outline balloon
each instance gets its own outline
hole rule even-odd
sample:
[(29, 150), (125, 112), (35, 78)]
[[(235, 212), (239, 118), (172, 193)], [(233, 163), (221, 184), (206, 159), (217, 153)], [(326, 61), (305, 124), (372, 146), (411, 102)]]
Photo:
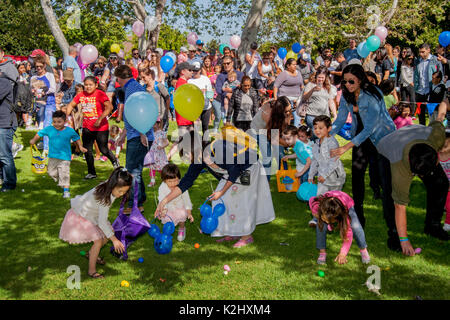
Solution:
[(176, 55), (172, 52), (168, 52), (164, 55), (170, 57), (171, 57), (175, 64), (176, 60)]
[(145, 24), (140, 21), (136, 21), (133, 23), (132, 30), (137, 37), (141, 37), (145, 30)]
[(110, 51), (115, 53), (119, 53), (121, 49), (119, 45), (118, 44), (115, 44), (111, 45)]
[(375, 35), (371, 35), (366, 41), (366, 46), (369, 51), (375, 51), (380, 47), (381, 41), (379, 37)]
[(193, 121), (197, 120), (201, 114), (203, 110), (204, 104), (204, 96), (201, 90), (196, 86), (192, 84), (183, 84), (175, 91), (174, 96), (174, 105), (177, 112), (184, 118), (188, 120)]
[(240, 36), (236, 35), (233, 35), (230, 39), (230, 43), (232, 47), (236, 49), (240, 46), (241, 42), (241, 40)]
[[(79, 56), (78, 56), (76, 61), (79, 66), (81, 70), (80, 69), (81, 73), (81, 80), (84, 81), (85, 77), (85, 71), (84, 71), (87, 67), (88, 66), (81, 61), (81, 57)], [(81, 49), (80, 52), (82, 49), (81, 47)]]
[(362, 42), (357, 46), (357, 52), (362, 58), (366, 58), (370, 53), (370, 50), (367, 48), (366, 41)]
[(133, 43), (132, 43), (128, 41), (127, 41), (123, 43), (125, 53), (130, 52), (131, 52), (131, 51), (133, 47)]
[(84, 46), (80, 43), (75, 43), (73, 46), (77, 48), (77, 52), (80, 52), (80, 49)]
[(385, 40), (388, 34), (388, 29), (383, 26), (378, 26), (375, 30), (375, 35), (378, 36), (381, 42)]
[(286, 59), (294, 58), (295, 60), (297, 57), (297, 56), (293, 51), (289, 51), (286, 56)]
[(50, 61), (50, 65), (52, 68), (56, 68), (57, 66), (57, 62), (55, 57), (53, 56), (51, 56), (49, 57)]
[(195, 45), (197, 40), (198, 40), (198, 35), (194, 32), (192, 32), (188, 34), (187, 39), (188, 44), (193, 45)]
[(216, 204), (214, 207), (214, 211), (206, 202), (210, 199), (208, 198), (200, 208), (200, 212), (202, 216), (202, 219), (200, 223), (201, 231), (206, 234), (210, 234), (216, 230), (218, 225), (218, 218), (225, 213), (226, 209), (225, 204), (224, 206), (223, 201), (221, 198), (222, 203)]
[(298, 43), (294, 43), (292, 46), (292, 51), (295, 53), (299, 53), (301, 49), (301, 45), (297, 42)]
[(172, 238), (172, 234), (175, 230), (175, 226), (173, 222), (166, 222), (163, 227), (163, 233), (161, 233), (159, 227), (152, 223), (148, 233), (151, 237), (155, 239), (154, 244), (155, 251), (159, 254), (167, 254), (171, 251), (173, 244)]
[(162, 70), (166, 73), (168, 73), (172, 68), (174, 64), (174, 61), (170, 56), (166, 55), (160, 59), (160, 66)]
[(156, 102), (152, 95), (147, 92), (134, 92), (126, 101), (124, 111), (126, 119), (130, 125), (142, 134), (146, 134), (153, 126), (155, 124), (158, 117), (158, 107)]
[(145, 19), (145, 29), (148, 29), (146, 30), (151, 31), (155, 30), (158, 25), (158, 20), (153, 16), (147, 16)]
[(317, 194), (317, 184), (309, 183), (310, 182), (305, 182), (301, 184), (296, 194), (298, 199), (302, 201), (309, 201), (310, 198), (316, 196)]
[(286, 49), (282, 47), (283, 48), (279, 48), (277, 54), (278, 52), (278, 56), (282, 59), (284, 59), (285, 58), (287, 54), (287, 50)]
[(118, 56), (123, 59), (125, 55), (124, 51), (121, 49), (120, 50), (118, 53)]
[(98, 57), (98, 51), (95, 46), (91, 45), (86, 45), (82, 47), (79, 54), (80, 55), (81, 61), (83, 64), (87, 65), (96, 61)]
[(450, 45), (450, 31), (443, 31), (439, 36), (439, 43), (444, 47), (448, 47), (446, 46)]

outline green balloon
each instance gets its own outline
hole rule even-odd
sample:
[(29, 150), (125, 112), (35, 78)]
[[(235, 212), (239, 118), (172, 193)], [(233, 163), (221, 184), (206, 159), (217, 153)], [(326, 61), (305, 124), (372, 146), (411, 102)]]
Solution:
[(219, 50), (221, 54), (224, 54), (223, 51), (225, 47), (229, 47), (229, 46), (225, 44), (222, 44), (219, 46)]

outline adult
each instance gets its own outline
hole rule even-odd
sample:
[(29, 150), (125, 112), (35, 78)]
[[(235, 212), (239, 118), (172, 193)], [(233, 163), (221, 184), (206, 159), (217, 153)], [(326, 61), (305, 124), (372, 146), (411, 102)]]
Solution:
[[(438, 61), (436, 56), (432, 55), (431, 52), (430, 45), (424, 42), (419, 48), (419, 54), (420, 58), (416, 61), (414, 71), (414, 85), (416, 100), (417, 103), (427, 102), (429, 93), (432, 86), (432, 74), (437, 71), (443, 71), (441, 62)], [(425, 126), (426, 122), (426, 108), (422, 106), (419, 116), (419, 123)]]
[(274, 60), (273, 60), (276, 65), (279, 72), (277, 70), (277, 75), (282, 71), (284, 70), (284, 64), (283, 59), (281, 59), (278, 55), (277, 48), (274, 46), (273, 45), (270, 49), (272, 54), (274, 58)]
[(225, 58), (225, 57), (229, 57), (232, 59), (233, 63), (235, 69), (238, 70), (239, 65), (238, 64), (238, 59), (234, 58), (233, 58), (231, 50), (231, 49), (227, 46), (223, 48), (223, 56), (218, 60), (217, 64), (221, 65), (223, 69), (223, 62)]
[(271, 175), (272, 159), (276, 156), (279, 164), (281, 159), (284, 155), (284, 148), (288, 146), (281, 136), (283, 131), (293, 118), (292, 113), (292, 109), (290, 100), (287, 97), (283, 96), (264, 104), (257, 112), (250, 125), (252, 134), (256, 137), (262, 156), (262, 160), (264, 169), (264, 173), (267, 177), (268, 181), (270, 181)]
[(392, 64), (388, 56), (388, 53), (385, 47), (377, 49), (374, 53), (374, 60), (376, 63), (374, 72), (378, 75), (379, 79), (380, 84), (382, 82), (381, 81), (389, 79), (391, 72), (393, 68)]
[(155, 50), (155, 51), (151, 53), (151, 57), (149, 67), (154, 71), (156, 78), (155, 78), (158, 83), (163, 83), (165, 79), (165, 74), (161, 68), (160, 64), (161, 56), (158, 51)]
[(19, 76), (17, 82), (15, 102), (16, 110), (18, 118), (18, 126), (22, 126), (25, 125), (28, 131), (32, 122), (30, 115), (32, 111), (33, 107), (32, 94), (31, 95), (30, 76), (26, 71), (26, 67), (27, 61), (21, 62), (16, 65)]
[(198, 56), (197, 55), (197, 48), (193, 45), (189, 45), (188, 52), (188, 56), (187, 62), (192, 65), (195, 61), (196, 62), (202, 63), (202, 59)]
[(4, 57), (4, 51), (0, 46), (0, 72), (2, 72), (4, 76), (8, 78), (12, 81), (17, 81), (19, 78), (19, 74), (14, 64), (14, 61), (10, 59)]
[[(274, 84), (274, 91), (273, 95), (275, 99), (282, 96), (286, 96), (290, 101), (294, 111), (300, 102), (302, 91), (303, 83), (303, 79), (301, 73), (296, 69), (297, 64), (295, 58), (291, 58), (286, 61), (285, 67), (285, 71), (281, 72), (277, 77)], [(294, 125), (298, 127), (300, 124), (301, 119), (297, 112), (294, 112)]]
[(280, 68), (280, 66), (278, 60), (276, 59), (277, 55), (277, 54), (271, 51), (270, 53), (269, 51), (269, 59), (273, 69), (273, 73), (275, 77), (280, 73), (282, 72), (283, 68)]
[(156, 83), (156, 76), (153, 69), (147, 68), (140, 73), (140, 76), (144, 83), (144, 87), (146, 91), (150, 93), (155, 100), (158, 106), (158, 115), (162, 122), (163, 126), (163, 130), (167, 131), (169, 124), (170, 100), (170, 96), (167, 89), (163, 83)]
[(320, 66), (317, 70), (314, 81), (309, 82), (305, 87), (301, 103), (306, 104), (306, 123), (313, 131), (313, 121), (317, 116), (324, 115), (336, 119), (336, 111), (335, 98), (337, 94), (337, 90), (331, 83), (329, 72), (325, 66)]
[[(44, 95), (41, 99), (42, 103), (39, 109), (39, 113), (40, 129), (50, 126), (52, 123), (52, 115), (55, 110), (56, 112), (56, 102), (55, 97), (56, 87), (56, 83), (53, 72), (51, 73), (46, 71), (46, 60), (44, 56), (39, 55), (34, 58), (34, 62), (36, 70), (36, 75), (32, 76), (30, 81), (33, 88), (33, 83), (36, 81), (41, 81), (45, 86), (40, 88)], [(44, 154), (47, 154), (49, 149), (48, 141), (49, 141), (48, 137), (44, 137)]]
[(408, 102), (410, 103), (410, 108), (412, 116), (415, 114), (416, 106), (415, 92), (414, 85), (414, 56), (412, 52), (410, 52), (410, 55), (403, 58), (401, 66), (400, 79), (400, 87), (401, 101)]
[(271, 62), (270, 57), (270, 53), (268, 52), (264, 52), (261, 61), (258, 61), (257, 66), (257, 72), (254, 79), (255, 85), (255, 89), (259, 90), (263, 89), (267, 89), (267, 88), (270, 84), (274, 82), (275, 78), (274, 67)]
[(97, 63), (98, 67), (94, 69), (94, 76), (97, 77), (101, 78), (103, 76), (107, 61), (105, 57), (101, 56), (97, 59)]
[(10, 81), (6, 78), (4, 76), (3, 72), (0, 72), (0, 168), (1, 172), (0, 177), (2, 177), (3, 181), (1, 192), (7, 192), (16, 188), (17, 178), (15, 165), (12, 150), (14, 133), (18, 125), (16, 116), (13, 110), (13, 88)]
[(424, 233), (433, 237), (447, 241), (450, 235), (442, 229), (441, 220), (446, 200), (449, 183), (445, 173), (438, 160), (438, 152), (444, 145), (446, 139), (444, 126), (440, 122), (434, 121), (429, 126), (417, 125), (407, 126), (384, 137), (380, 140), (377, 146), (378, 151), (389, 160), (392, 174), (392, 195), (395, 206), (395, 222), (404, 255), (413, 256), (415, 252), (408, 238), (406, 218), (406, 208), (410, 201), (409, 196), (410, 187), (415, 174), (423, 181), (427, 192), (427, 203)]
[(401, 250), (400, 243), (395, 225), (394, 208), (392, 197), (391, 173), (389, 160), (379, 153), (376, 148), (381, 138), (396, 130), (395, 125), (386, 109), (382, 93), (379, 89), (369, 82), (362, 66), (354, 63), (346, 67), (343, 72), (342, 88), (343, 92), (340, 102), (338, 116), (331, 131), (332, 135), (337, 134), (346, 122), (349, 114), (352, 118), (351, 133), (352, 140), (343, 146), (331, 151), (331, 157), (340, 156), (352, 148), (352, 192), (355, 203), (354, 207), (362, 226), (365, 226), (364, 210), (363, 206), (365, 189), (365, 173), (371, 156), (379, 174), (382, 191), (382, 199), (384, 216), (388, 229), (388, 236), (387, 245), (392, 250)]
[(331, 49), (327, 47), (323, 49), (318, 57), (317, 56), (315, 67), (316, 69), (320, 66), (324, 65), (324, 61), (325, 57), (332, 57)]
[[(261, 165), (257, 158), (256, 150), (221, 139), (214, 141), (211, 145), (207, 144), (202, 150), (201, 143), (194, 143), (201, 138), (196, 139), (194, 134), (191, 134), (191, 163), (186, 174), (182, 178), (177, 186), (172, 189), (171, 193), (160, 202), (155, 211), (155, 216), (164, 216), (164, 208), (167, 204), (190, 188), (203, 170), (207, 169), (216, 177), (222, 174), (220, 181), (215, 190), (209, 197), (213, 202), (213, 206), (223, 202), (226, 209), (225, 214), (220, 217), (217, 229), (211, 233), (211, 237), (225, 237), (217, 241), (220, 242), (240, 239), (234, 244), (235, 248), (243, 247), (254, 242), (252, 235), (257, 225), (268, 223), (275, 219), (275, 215), (269, 185), (260, 173)], [(243, 179), (245, 175), (248, 179)]]
[(68, 105), (73, 99), (76, 95), (75, 81), (74, 80), (73, 71), (69, 70), (65, 70), (63, 73), (63, 82), (60, 87), (58, 91), (58, 94), (61, 98), (61, 105), (64, 106)]
[[(127, 140), (126, 157), (126, 162), (125, 167), (133, 176), (134, 180), (131, 193), (129, 200), (128, 207), (124, 212), (132, 212), (134, 193), (139, 191), (138, 198), (138, 207), (141, 212), (144, 210), (143, 205), (146, 200), (145, 185), (142, 176), (142, 172), (144, 164), (144, 159), (154, 140), (153, 130), (152, 128), (145, 134), (140, 133), (129, 124), (124, 111), (124, 128), (119, 138), (119, 143), (124, 141), (125, 136)], [(125, 93), (123, 102), (126, 109), (126, 101), (133, 93), (146, 91), (143, 86), (142, 86), (133, 78), (132, 71), (128, 66), (123, 65), (116, 68), (115, 75), (119, 84), (123, 89)], [(135, 182), (137, 182), (139, 190), (135, 190)]]
[(180, 53), (177, 57), (177, 61), (179, 65), (180, 64), (184, 62), (187, 62), (188, 58), (187, 52), (188, 54), (189, 50), (185, 47), (181, 47), (180, 49)]
[(350, 39), (349, 42), (349, 48), (346, 49), (343, 53), (344, 57), (347, 62), (354, 58), (359, 59), (361, 59), (357, 51), (356, 40), (354, 39)]
[(201, 63), (197, 62), (193, 62), (192, 74), (192, 78), (188, 80), (188, 83), (192, 84), (198, 87), (202, 92), (204, 96), (204, 107), (200, 117), (202, 129), (203, 134), (205, 134), (209, 127), (209, 123), (211, 118), (212, 107), (211, 100), (212, 102), (213, 91), (210, 79), (208, 77), (201, 74)]
[(66, 70), (70, 70), (72, 71), (74, 75), (74, 79), (75, 83), (82, 83), (81, 69), (80, 68), (76, 60), (77, 54), (78, 56), (78, 51), (76, 47), (74, 46), (70, 46), (69, 48), (68, 55), (64, 57), (63, 66), (62, 64), (63, 71)]
[(201, 59), (208, 55), (203, 49), (204, 43), (202, 40), (198, 39), (196, 42), (197, 52), (196, 50), (196, 55)]
[(97, 178), (94, 162), (94, 158), (92, 150), (95, 141), (97, 142), (100, 152), (109, 159), (115, 168), (119, 166), (119, 163), (112, 152), (108, 149), (109, 130), (109, 126), (107, 118), (113, 109), (113, 107), (108, 97), (103, 91), (98, 89), (96, 77), (89, 76), (84, 79), (84, 91), (80, 93), (67, 105), (66, 112), (67, 116), (71, 115), (74, 108), (80, 105), (83, 116), (82, 131), (83, 143), (83, 147), (88, 150), (85, 155), (88, 172), (84, 179), (88, 180)]
[(390, 71), (389, 78), (388, 79), (393, 81), (396, 85), (397, 72), (398, 62), (398, 57), (399, 53), (398, 49), (394, 49), (391, 44), (386, 43), (385, 46), (387, 54), (387, 56), (391, 65), (391, 69)]
[(133, 48), (132, 51), (132, 61), (135, 68), (137, 69), (139, 65), (142, 61), (141, 57), (140, 59), (139, 50), (137, 48)]
[(313, 65), (309, 62), (309, 58), (307, 54), (303, 52), (299, 57), (297, 61), (297, 68), (300, 72), (302, 76), (305, 85), (309, 82), (310, 76), (315, 73), (315, 69)]
[(337, 63), (339, 63), (335, 70), (330, 71), (330, 73), (333, 77), (333, 83), (337, 90), (337, 95), (335, 100), (337, 105), (339, 104), (340, 99), (342, 92), (341, 88), (342, 74), (343, 71), (348, 64), (348, 62), (342, 52), (339, 52), (335, 54), (335, 59)]
[(245, 75), (249, 76), (253, 83), (252, 84), (255, 89), (256, 87), (257, 89), (255, 80), (257, 77), (258, 71), (257, 67), (259, 62), (262, 60), (260, 55), (257, 50), (258, 49), (258, 45), (256, 42), (252, 42), (250, 46), (250, 51), (246, 53), (245, 58)]
[(244, 76), (242, 79), (240, 88), (237, 88), (233, 93), (229, 105), (227, 116), (227, 123), (231, 123), (231, 120), (234, 126), (245, 131), (249, 130), (252, 120), (256, 113), (259, 107), (259, 94), (255, 89), (251, 87), (252, 83), (251, 79), (247, 76)]

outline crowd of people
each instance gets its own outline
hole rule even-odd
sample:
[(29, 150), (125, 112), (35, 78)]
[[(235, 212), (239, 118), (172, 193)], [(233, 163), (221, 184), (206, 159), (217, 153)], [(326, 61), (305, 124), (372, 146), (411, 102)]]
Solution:
[[(96, 272), (100, 249), (110, 238), (117, 252), (123, 252), (124, 247), (115, 237), (108, 219), (108, 211), (115, 198), (128, 194), (128, 214), (133, 209), (133, 193), (138, 193), (138, 209), (143, 212), (146, 199), (146, 187), (142, 178), (144, 166), (150, 169), (150, 187), (155, 187), (157, 171), (161, 176), (158, 205), (154, 214), (164, 222), (174, 221), (178, 228), (178, 240), (183, 241), (186, 235), (186, 220), (194, 221), (188, 190), (200, 174), (208, 170), (220, 181), (209, 198), (215, 204), (224, 202), (228, 214), (220, 217), (218, 227), (212, 236), (221, 238), (218, 242), (237, 240), (235, 248), (252, 244), (255, 226), (272, 221), (276, 218), (269, 186), (274, 158), (280, 167), (282, 160), (296, 159), (297, 177), (301, 183), (318, 183), (318, 193), (309, 200), (313, 219), (308, 224), (317, 230), (318, 264), (326, 263), (326, 234), (336, 223), (344, 243), (336, 261), (344, 263), (354, 235), (360, 249), (363, 263), (370, 262), (364, 231), (366, 224), (364, 209), (366, 171), (368, 167), (374, 199), (381, 199), (388, 234), (387, 247), (410, 256), (416, 254), (407, 233), (406, 208), (409, 202), (411, 181), (415, 175), (423, 181), (427, 194), (424, 233), (446, 241), (450, 230), (450, 132), (449, 97), (450, 49), (438, 46), (434, 51), (426, 42), (417, 49), (394, 47), (387, 43), (363, 59), (358, 54), (355, 40), (351, 39), (345, 51), (332, 53), (332, 48), (322, 48), (315, 60), (303, 45), (296, 58), (280, 59), (275, 46), (262, 53), (257, 43), (252, 43), (242, 63), (235, 50), (225, 46), (221, 55), (217, 50), (206, 50), (202, 41), (173, 53), (176, 63), (167, 74), (160, 68), (160, 60), (167, 52), (160, 48), (148, 48), (144, 54), (133, 48), (128, 60), (112, 53), (83, 68), (77, 63), (78, 49), (71, 45), (67, 57), (55, 59), (39, 49), (34, 50), (27, 61), (18, 63), (4, 57), (4, 52), (0, 47), (0, 176), (3, 193), (15, 189), (17, 182), (14, 155), (24, 147), (12, 140), (17, 127), (38, 132), (29, 144), (36, 144), (48, 159), (48, 173), (62, 189), (64, 198), (70, 198), (70, 161), (83, 153), (87, 166), (86, 179), (96, 179), (95, 160), (110, 161), (114, 170), (109, 179), (84, 195), (74, 198), (61, 228), (60, 238), (71, 243), (94, 242), (89, 255), (89, 275), (97, 279), (104, 276)], [(127, 99), (135, 92), (147, 92), (157, 101), (158, 118), (152, 129), (143, 135), (130, 125), (124, 111)], [(179, 115), (173, 104), (174, 92), (188, 82), (203, 91), (205, 104), (198, 120), (191, 121)], [(237, 128), (241, 134), (257, 143), (260, 154), (251, 146), (244, 147), (224, 138), (206, 142), (208, 131), (215, 137), (224, 128)], [(179, 168), (171, 162), (177, 150), (191, 165), (182, 178)], [(343, 163), (338, 159), (350, 149), (352, 154), (351, 182), (347, 178)], [(177, 123), (178, 137), (166, 154), (170, 121)], [(119, 154), (126, 143), (126, 159), (123, 167), (119, 161)], [(352, 198), (342, 191), (345, 182), (351, 183)], [(344, 136), (349, 141), (340, 147), (335, 134)], [(111, 118), (124, 123), (124, 129), (112, 124)], [(447, 216), (443, 227), (440, 222), (445, 211)], [(230, 160), (225, 156), (230, 150), (234, 157)], [(427, 105), (437, 105), (433, 112)], [(413, 124), (416, 114), (420, 124)]]

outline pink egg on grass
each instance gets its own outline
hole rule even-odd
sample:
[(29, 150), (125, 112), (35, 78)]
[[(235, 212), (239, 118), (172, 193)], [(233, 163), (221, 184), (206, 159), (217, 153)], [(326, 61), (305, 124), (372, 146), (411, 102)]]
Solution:
[(415, 250), (415, 254), (420, 254), (422, 250), (421, 248), (416, 248)]
[(228, 265), (224, 265), (223, 269), (225, 269), (223, 270), (229, 272), (231, 270), (229, 266)]

